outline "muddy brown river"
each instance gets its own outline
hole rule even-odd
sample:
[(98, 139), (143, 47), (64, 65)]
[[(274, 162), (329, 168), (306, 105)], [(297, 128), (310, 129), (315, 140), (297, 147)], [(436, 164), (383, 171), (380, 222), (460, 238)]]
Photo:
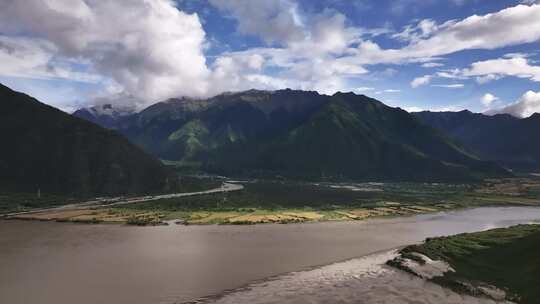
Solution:
[[(302, 285), (295, 277), (311, 277), (312, 286), (318, 286), (312, 271), (327, 279), (323, 269), (348, 269), (355, 278), (354, 269), (364, 269), (365, 259), (355, 260), (339, 264), (334, 263), (364, 256), (421, 241), (427, 237), (456, 234), (531, 222), (540, 219), (540, 208), (509, 207), (505, 208), (481, 208), (401, 218), (369, 220), (365, 221), (280, 225), (234, 226), (183, 226), (139, 227), (108, 225), (86, 225), (48, 222), (0, 221), (0, 303), (81, 304), (100, 303), (129, 304), (180, 303), (211, 295), (227, 294), (211, 300), (238, 303), (244, 299), (263, 299), (265, 295), (270, 301), (260, 303), (271, 303), (278, 300), (274, 295), (279, 293), (280, 274), (289, 281), (283, 287), (296, 285), (294, 294), (302, 294)], [(309, 301), (297, 299), (289, 303), (315, 303), (332, 292), (319, 288), (324, 294), (310, 293)], [(256, 286), (256, 288), (239, 288), (243, 286)], [(276, 303), (287, 303), (285, 298)], [(315, 267), (330, 264), (338, 266)], [(273, 285), (263, 282), (279, 282)], [(389, 284), (381, 284), (387, 289)], [(340, 295), (348, 294), (343, 290)], [(333, 283), (327, 286), (338, 286)]]

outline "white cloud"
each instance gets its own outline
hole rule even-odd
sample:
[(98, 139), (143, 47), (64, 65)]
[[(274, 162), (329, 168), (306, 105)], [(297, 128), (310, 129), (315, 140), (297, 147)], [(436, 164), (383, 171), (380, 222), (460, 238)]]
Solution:
[(429, 34), (413, 39), (409, 45), (399, 49), (382, 49), (375, 43), (371, 41), (363, 41), (354, 51), (358, 62), (363, 64), (386, 63), (399, 63), (425, 61), (434, 57), (446, 55), (460, 51), (475, 49), (492, 49), (537, 41), (540, 37), (540, 5), (519, 5), (481, 16), (474, 15), (460, 21), (451, 20), (436, 26), (434, 31), (429, 31)]
[(81, 82), (87, 82), (92, 83), (100, 81), (100, 77), (98, 75), (76, 71), (70, 68), (70, 62), (56, 58), (54, 55), (57, 50), (53, 44), (45, 40), (20, 37), (8, 37), (0, 35), (0, 62), (3, 62), (0, 66), (0, 75), (5, 76), (41, 79), (68, 79)]
[(363, 92), (372, 91), (375, 89), (372, 87), (357, 87), (359, 88), (355, 88), (354, 91), (359, 92)]
[(418, 77), (414, 79), (413, 80), (411, 83), (411, 87), (416, 88), (417, 88), (421, 86), (429, 84), (433, 76), (431, 75), (423, 75), (425, 76)]
[(502, 78), (502, 76), (493, 74), (488, 74), (484, 76), (479, 76), (475, 78), (477, 83), (480, 84), (485, 84), (492, 81), (497, 80)]
[(460, 89), (465, 87), (465, 85), (463, 84), (435, 84), (430, 86), (435, 87), (437, 87), (453, 89)]
[(262, 71), (267, 60), (259, 54), (254, 53), (245, 55), (233, 54), (223, 55), (217, 58), (212, 66), (213, 72), (211, 78), (213, 85), (212, 91), (217, 92), (246, 89), (256, 87), (260, 89), (272, 89), (276, 87), (287, 87), (287, 81), (262, 74)]
[(513, 103), (498, 109), (491, 110), (485, 113), (491, 115), (504, 113), (512, 115), (516, 117), (523, 118), (528, 117), (535, 113), (540, 113), (540, 92), (528, 91), (520, 97), (517, 101)]
[(416, 78), (410, 83), (413, 88), (429, 83), (434, 78), (460, 79), (463, 80), (474, 77), (479, 84), (483, 84), (509, 76), (530, 79), (531, 81), (540, 82), (540, 66), (531, 65), (527, 55), (522, 53), (513, 53), (504, 55), (505, 58), (494, 59), (476, 62), (472, 63), (470, 67), (465, 69), (455, 69), (438, 71), (432, 75), (427, 75)]
[(402, 91), (398, 89), (383, 89), (385, 90), (381, 90), (374, 93), (375, 94), (380, 95), (378, 94), (389, 93), (399, 93)]
[[(238, 55), (247, 55), (256, 52), (264, 56), (269, 67), (273, 66), (285, 71), (274, 73), (274, 77), (286, 80), (294, 87), (317, 89), (324, 87), (327, 91), (344, 89), (346, 78), (367, 73), (365, 66), (382, 63), (399, 64), (409, 62), (421, 62), (427, 67), (438, 65), (432, 62), (441, 56), (468, 49), (491, 49), (540, 40), (540, 5), (527, 6), (520, 5), (482, 16), (475, 15), (460, 21), (451, 20), (438, 25), (431, 19), (422, 20), (408, 27), (393, 37), (408, 42), (405, 47), (397, 49), (382, 49), (378, 44), (364, 37), (365, 30), (346, 26), (344, 15), (329, 11), (316, 15), (309, 15), (302, 12), (291, 1), (272, 0), (267, 2), (280, 2), (276, 4), (260, 4), (256, 1), (249, 2), (248, 7), (243, 7), (245, 2), (237, 0), (211, 0), (220, 8), (229, 12), (239, 21), (239, 31), (257, 35), (279, 47), (265, 47), (234, 53)], [(441, 71), (436, 75), (414, 79), (410, 86), (416, 87), (430, 83), (431, 77), (466, 79), (465, 75), (459, 74), (459, 70)], [(295, 35), (282, 35), (276, 32), (268, 33), (266, 28), (262, 29), (252, 23), (265, 25), (277, 22), (275, 7), (279, 7), (281, 12), (286, 16), (277, 28), (290, 27), (286, 32)], [(274, 13), (248, 13), (257, 8), (265, 7), (269, 5)], [(316, 65), (327, 64), (331, 73), (321, 71)], [(317, 81), (310, 75), (325, 77), (322, 81)], [(442, 85), (451, 88), (460, 88), (464, 85)]]
[[(433, 79), (439, 78), (450, 79), (459, 79), (461, 80), (468, 79), (468, 77), (463, 75), (462, 71), (458, 69), (448, 69), (446, 70), (442, 70), (435, 73), (431, 75), (423, 75), (425, 76), (415, 78), (411, 83), (411, 87), (416, 88), (431, 83)], [(436, 85), (431, 85), (432, 87), (453, 88), (455, 89), (464, 87), (464, 84), (434, 84)]]
[(437, 72), (436, 75), (437, 77), (451, 79), (467, 79), (468, 77), (463, 75), (461, 71), (458, 69), (448, 69), (450, 70), (445, 70)]
[(526, 58), (530, 57), (535, 54), (528, 53), (524, 53), (516, 52), (514, 53), (508, 53), (503, 56), (505, 58)]
[[(287, 0), (252, 1), (228, 0), (210, 0), (217, 7), (232, 14), (238, 21), (240, 32), (261, 36), (265, 41), (282, 46), (278, 48), (258, 48), (258, 52), (265, 53), (271, 63), (286, 69), (298, 61), (304, 64), (312, 58), (329, 56), (325, 61), (339, 58), (342, 65), (353, 66), (362, 66), (383, 63), (423, 62), (425, 67), (434, 67), (440, 65), (429, 61), (448, 54), (471, 49), (492, 49), (540, 40), (540, 5), (519, 5), (481, 16), (474, 15), (462, 20), (452, 20), (439, 24), (430, 19), (421, 20), (404, 28), (402, 32), (392, 35), (396, 39), (408, 42), (405, 47), (397, 49), (383, 49), (373, 41), (364, 39), (364, 29), (345, 26), (345, 17), (339, 13), (328, 11), (315, 15), (309, 15), (301, 12), (296, 4)], [(438, 77), (453, 76), (447, 72)]]
[[(308, 14), (299, 10), (296, 4), (290, 1), (282, 0), (256, 1), (222, 0), (214, 0), (210, 2), (220, 9), (232, 15), (238, 22), (238, 30), (242, 33), (257, 35), (273, 47), (263, 47), (228, 53), (220, 56), (243, 60), (240, 58), (257, 54), (264, 57), (266, 66), (274, 69), (271, 77), (260, 71), (256, 74), (251, 71), (240, 69), (221, 77), (219, 83), (229, 90), (237, 90), (250, 88), (245, 86), (272, 88), (276, 85), (285, 85), (292, 88), (316, 90), (323, 93), (350, 90), (346, 83), (347, 78), (364, 74), (368, 71), (360, 64), (351, 61), (344, 55), (351, 43), (358, 41), (362, 35), (372, 35), (381, 33), (376, 31), (365, 31), (359, 28), (346, 26), (346, 19), (344, 15), (334, 11), (326, 10), (318, 14)], [(269, 80), (262, 83), (246, 81), (244, 75), (250, 75), (250, 80)], [(219, 71), (221, 63), (219, 57), (214, 70)]]
[(480, 83), (484, 83), (488, 81), (495, 80), (505, 76), (512, 76), (522, 78), (526, 78), (536, 82), (540, 82), (540, 66), (530, 65), (528, 60), (523, 57), (513, 57), (509, 58), (504, 58), (482, 61), (473, 63), (470, 68), (463, 70), (462, 74), (466, 76), (477, 76), (477, 81)]
[[(5, 35), (16, 35), (24, 33), (32, 36), (35, 42), (41, 40), (53, 46), (52, 51), (40, 53), (42, 63), (47, 66), (56, 68), (55, 59), (60, 58), (90, 63), (90, 69), (102, 76), (112, 79), (129, 94), (151, 101), (162, 99), (176, 95), (200, 95), (208, 93), (208, 80), (209, 72), (203, 52), (205, 37), (199, 18), (194, 14), (190, 15), (178, 10), (172, 0), (127, 0), (111, 1), (89, 0), (26, 0), (24, 1), (3, 1), (0, 5), (0, 31), (4, 34), (3, 41), (9, 38)], [(15, 55), (1, 61), (15, 63)], [(8, 76), (15, 74), (4, 69), (2, 73)], [(68, 73), (65, 78), (73, 78)]]
[(499, 99), (496, 96), (490, 93), (486, 93), (481, 99), (482, 104), (486, 107), (490, 107), (492, 104), (494, 102)]
[(421, 20), (416, 24), (406, 25), (403, 31), (392, 35), (392, 38), (408, 42), (416, 42), (421, 39), (426, 38), (433, 34), (434, 32), (438, 31), (439, 27), (436, 22), (430, 19)]
[[(293, 0), (246, 1), (238, 0), (209, 0), (216, 8), (236, 19), (239, 33), (259, 36), (266, 46), (219, 54), (211, 65), (207, 64), (204, 51), (208, 41), (198, 16), (178, 10), (173, 0), (46, 0), (0, 1), (0, 75), (46, 79), (59, 78), (89, 82), (98, 82), (115, 88), (114, 93), (149, 102), (180, 95), (205, 96), (225, 91), (253, 88), (274, 89), (286, 87), (315, 90), (325, 93), (350, 90), (350, 79), (369, 73), (367, 66), (381, 63), (396, 64), (415, 62), (426, 68), (441, 67), (441, 56), (468, 49), (492, 49), (540, 40), (540, 5), (519, 5), (489, 14), (439, 23), (429, 19), (419, 20), (392, 36), (405, 46), (394, 49), (384, 49), (370, 39), (383, 33), (389, 33), (387, 29), (365, 29), (349, 25), (344, 14), (329, 9), (319, 13), (304, 12)], [(462, 71), (446, 70), (416, 78), (410, 83), (413, 88), (430, 84), (434, 78), (462, 79), (475, 76), (478, 82), (493, 80), (510, 72), (500, 70), (482, 71), (486, 68), (472, 65), (468, 75)], [(499, 60), (522, 61), (512, 75), (538, 81), (537, 67), (528, 62), (526, 57), (514, 54)], [(389, 68), (381, 72), (374, 71), (370, 76), (390, 77), (396, 73), (396, 69)], [(436, 85), (451, 88), (461, 88), (464, 84)]]
[(536, 41), (540, 38), (540, 5), (534, 5), (530, 6), (522, 5), (507, 8), (498, 12), (481, 16), (475, 15), (469, 17), (459, 22), (450, 22), (445, 25), (443, 30), (439, 31), (431, 37), (405, 48), (411, 52), (428, 57), (447, 54), (467, 49), (492, 49), (512, 45)]
[(410, 107), (405, 107), (404, 110), (410, 113), (419, 112), (421, 112), (425, 110), (419, 107), (413, 106)]
[(346, 17), (342, 14), (327, 9), (318, 14), (309, 15), (301, 11), (295, 2), (287, 0), (248, 1), (238, 0), (210, 0), (210, 3), (226, 13), (230, 13), (238, 22), (238, 29), (241, 33), (255, 35), (262, 38), (268, 44), (286, 47), (295, 52), (309, 52), (315, 55), (327, 53), (341, 53), (353, 42), (358, 40), (363, 31), (358, 28), (345, 26)]
[(521, 0), (521, 3), (530, 5), (531, 4), (536, 4), (540, 3), (540, 0)]
[(421, 66), (425, 68), (431, 68), (440, 67), (444, 66), (444, 64), (436, 62), (428, 62), (421, 65)]
[(210, 0), (210, 3), (221, 10), (230, 13), (238, 22), (238, 29), (241, 33), (255, 35), (261, 37), (269, 44), (274, 43), (284, 44), (305, 39), (306, 35), (303, 28), (303, 21), (298, 12), (298, 7), (296, 3), (288, 0), (276, 1), (272, 0), (266, 1), (219, 0)]

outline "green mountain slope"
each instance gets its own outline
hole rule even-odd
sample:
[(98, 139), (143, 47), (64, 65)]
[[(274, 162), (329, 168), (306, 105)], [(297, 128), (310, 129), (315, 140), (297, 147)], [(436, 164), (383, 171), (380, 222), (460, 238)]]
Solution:
[[(244, 92), (223, 94), (205, 101), (208, 106), (195, 110), (178, 110), (173, 117), (165, 110), (162, 115), (154, 111), (154, 118), (141, 123), (141, 117), (147, 115), (145, 110), (131, 118), (136, 124), (118, 129), (140, 146), (161, 158), (199, 165), (202, 170), (228, 175), (275, 176), (279, 175), (300, 178), (318, 179), (322, 177), (339, 179), (394, 180), (460, 180), (491, 176), (506, 176), (507, 172), (494, 164), (481, 161), (468, 154), (436, 130), (420, 122), (417, 118), (402, 110), (389, 107), (373, 99), (351, 93), (338, 93), (332, 96), (320, 95), (315, 92), (284, 90), (270, 92), (252, 90)], [(164, 107), (163, 103), (152, 107)]]
[(540, 142), (539, 138), (540, 122), (540, 114), (535, 114), (528, 118), (521, 119), (508, 115), (497, 115), (491, 116), (464, 111), (459, 112), (420, 112), (414, 114), (425, 123), (446, 133), (456, 140), (468, 150), (484, 159), (494, 161), (513, 169), (528, 172), (540, 170)]
[(33, 98), (0, 85), (0, 138), (2, 138), (2, 149), (0, 149), (0, 190), (5, 191), (36, 192), (38, 188), (43, 193), (53, 193), (79, 196), (147, 193), (163, 191), (174, 182), (174, 175), (156, 159), (148, 155), (120, 135), (41, 103)]
[(483, 162), (473, 158), (466, 154), (438, 132), (424, 125), (405, 111), (388, 107), (375, 100), (352, 94), (336, 94), (328, 99), (317, 111), (293, 128), (285, 130), (282, 134), (268, 138), (255, 137), (239, 143), (222, 146), (211, 153), (204, 162), (213, 171), (243, 175), (253, 171), (264, 173), (301, 177), (318, 178), (322, 177), (379, 180), (459, 180), (492, 175), (506, 175), (505, 171), (492, 164)]

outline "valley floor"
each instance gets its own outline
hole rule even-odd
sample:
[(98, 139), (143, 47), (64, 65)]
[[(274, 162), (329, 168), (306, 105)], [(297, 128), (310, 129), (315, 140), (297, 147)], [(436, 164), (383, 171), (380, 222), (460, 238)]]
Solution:
[(172, 195), (140, 197), (101, 204), (76, 205), (33, 212), (27, 212), (10, 216), (9, 218), (33, 220), (51, 220), (65, 222), (103, 223), (125, 223), (135, 225), (157, 225), (167, 223), (190, 224), (231, 224), (292, 223), (322, 221), (362, 220), (367, 218), (405, 216), (464, 208), (484, 206), (540, 206), (540, 179), (529, 178), (490, 179), (480, 184), (400, 183), (315, 183), (284, 181), (230, 181), (223, 187), (202, 191)]

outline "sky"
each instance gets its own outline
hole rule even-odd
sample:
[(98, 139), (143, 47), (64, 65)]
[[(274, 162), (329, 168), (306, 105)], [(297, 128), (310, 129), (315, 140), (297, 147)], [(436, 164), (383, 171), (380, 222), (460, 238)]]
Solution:
[(288, 88), (317, 91), (323, 94), (349, 91), (374, 97), (389, 105), (409, 110), (458, 111), (463, 109), (490, 114), (508, 113), (518, 117), (527, 117), (540, 110), (540, 1), (528, 0), (232, 0), (0, 0), (0, 82), (68, 112), (87, 106), (108, 103), (141, 109), (156, 102), (178, 96), (207, 97), (227, 91), (239, 91), (253, 88), (271, 90)]

